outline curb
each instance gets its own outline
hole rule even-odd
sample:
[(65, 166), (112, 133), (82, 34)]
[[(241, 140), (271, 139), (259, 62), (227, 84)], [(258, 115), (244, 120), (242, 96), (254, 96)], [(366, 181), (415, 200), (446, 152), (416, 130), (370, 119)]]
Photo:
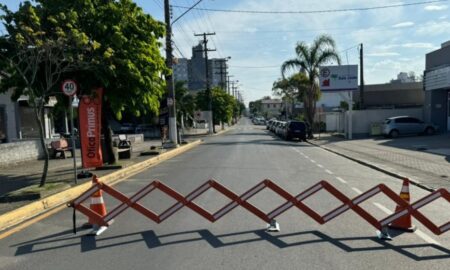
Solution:
[[(56, 208), (74, 199), (91, 187), (91, 183), (88, 182), (60, 192), (45, 198), (31, 203), (6, 213), (0, 216), (0, 232), (34, 217)], [(127, 177), (134, 175), (148, 168), (158, 164), (166, 160), (170, 159), (195, 147), (202, 143), (202, 140), (197, 140), (186, 145), (181, 146), (153, 158), (137, 163), (104, 176), (98, 178), (99, 180), (109, 185), (113, 185), (122, 181)]]
[(235, 127), (233, 126), (227, 129), (223, 130), (222, 130), (212, 135), (212, 136), (216, 136), (221, 135), (229, 131), (234, 130)]
[(374, 164), (361, 159), (358, 159), (331, 149), (325, 146), (320, 145), (316, 143), (312, 142), (308, 140), (308, 143), (314, 146), (319, 147), (325, 150), (335, 154), (353, 161), (370, 168), (386, 174), (390, 176), (398, 179), (403, 180), (407, 177), (411, 184), (416, 186), (422, 189), (432, 192), (436, 190), (436, 188), (433, 188), (423, 184), (414, 180), (411, 180), (410, 177), (403, 175), (399, 173), (388, 170), (379, 165)]

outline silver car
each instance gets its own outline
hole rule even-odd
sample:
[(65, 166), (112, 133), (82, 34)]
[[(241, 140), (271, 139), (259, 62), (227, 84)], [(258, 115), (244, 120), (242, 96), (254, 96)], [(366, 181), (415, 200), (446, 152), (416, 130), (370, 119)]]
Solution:
[(428, 123), (424, 122), (419, 119), (413, 117), (405, 116), (398, 116), (394, 117), (388, 118), (384, 121), (382, 129), (382, 134), (387, 137), (395, 138), (401, 135), (419, 134), (423, 134), (430, 135), (434, 134), (438, 127), (432, 124), (433, 123)]

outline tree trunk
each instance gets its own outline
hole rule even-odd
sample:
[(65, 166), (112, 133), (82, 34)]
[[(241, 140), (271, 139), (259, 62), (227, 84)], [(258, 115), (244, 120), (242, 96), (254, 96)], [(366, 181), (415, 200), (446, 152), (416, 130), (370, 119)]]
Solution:
[(102, 112), (102, 131), (104, 138), (104, 145), (103, 162), (106, 163), (111, 164), (115, 164), (116, 162), (116, 158), (115, 158), (113, 149), (112, 130), (108, 120), (111, 115), (111, 110), (110, 105), (108, 101), (104, 99), (103, 101)]
[[(41, 147), (42, 147), (44, 155), (44, 166), (40, 182), (39, 187), (43, 187), (46, 183), (47, 176), (48, 172), (49, 158), (49, 154), (46, 143), (45, 142), (45, 137), (43, 124), (44, 124), (42, 120), (43, 118), (43, 113), (41, 114), (38, 112), (42, 109), (40, 107), (39, 109), (35, 103), (34, 110), (35, 116), (39, 131)], [(43, 112), (43, 107), (42, 110)]]

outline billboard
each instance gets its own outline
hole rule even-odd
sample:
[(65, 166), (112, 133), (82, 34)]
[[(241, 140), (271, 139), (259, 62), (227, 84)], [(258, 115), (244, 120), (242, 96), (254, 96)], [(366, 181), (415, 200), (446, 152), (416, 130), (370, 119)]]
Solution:
[(321, 91), (341, 91), (358, 90), (358, 65), (340, 65), (338, 66), (324, 66), (320, 67), (319, 72), (319, 79), (320, 87)]
[(82, 164), (83, 168), (101, 167), (103, 164), (100, 135), (101, 135), (101, 113), (103, 89), (100, 88), (94, 91), (93, 96), (83, 96), (80, 98), (79, 109), (79, 121), (80, 135), (82, 159)]

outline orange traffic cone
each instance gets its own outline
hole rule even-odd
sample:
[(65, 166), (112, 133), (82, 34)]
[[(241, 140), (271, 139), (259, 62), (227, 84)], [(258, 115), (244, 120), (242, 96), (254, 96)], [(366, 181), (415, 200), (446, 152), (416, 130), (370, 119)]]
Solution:
[[(102, 194), (102, 190), (101, 189), (97, 191), (91, 196), (90, 209), (98, 214), (103, 217), (107, 214), (106, 206), (105, 205)], [(83, 226), (86, 227), (100, 226), (91, 218), (90, 217), (88, 223)], [(96, 175), (94, 175), (92, 181), (93, 185), (97, 184), (98, 183), (98, 179)]]
[[(412, 223), (412, 219), (410, 214), (408, 212), (408, 214), (396, 220), (389, 225), (389, 228), (400, 230), (407, 232), (414, 232), (416, 228)], [(399, 196), (409, 204), (410, 204), (409, 180), (409, 179), (405, 178), (403, 182), (402, 188)], [(400, 211), (401, 207), (401, 206), (397, 205), (396, 208), (395, 212), (396, 212)]]

